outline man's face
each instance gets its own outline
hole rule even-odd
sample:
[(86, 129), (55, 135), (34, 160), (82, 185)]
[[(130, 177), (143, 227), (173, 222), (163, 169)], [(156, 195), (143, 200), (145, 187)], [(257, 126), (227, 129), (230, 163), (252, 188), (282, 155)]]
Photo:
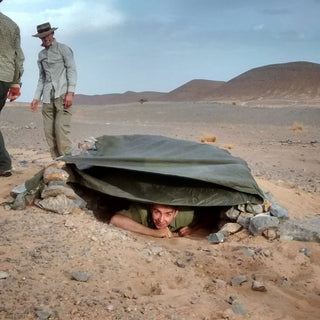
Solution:
[(152, 219), (157, 229), (163, 229), (169, 226), (172, 221), (176, 216), (178, 213), (178, 209), (177, 211), (174, 207), (161, 205), (154, 205), (151, 207)]
[(51, 33), (45, 37), (41, 38), (43, 46), (47, 48), (51, 46), (53, 42), (54, 38), (54, 33)]

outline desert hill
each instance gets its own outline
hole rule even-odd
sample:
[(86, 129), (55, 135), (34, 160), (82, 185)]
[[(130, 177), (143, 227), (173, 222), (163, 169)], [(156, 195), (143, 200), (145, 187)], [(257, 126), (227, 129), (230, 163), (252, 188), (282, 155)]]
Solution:
[(305, 62), (294, 62), (290, 63), (268, 65), (263, 67), (252, 69), (232, 79), (212, 92), (206, 99), (224, 99), (231, 98), (244, 100), (275, 99), (286, 98), (291, 99), (298, 98), (307, 99), (320, 98), (320, 64)]
[(209, 80), (198, 79), (192, 80), (181, 86), (167, 93), (155, 92), (135, 92), (129, 91), (122, 94), (110, 94), (89, 96), (79, 94), (75, 96), (75, 104), (109, 104), (126, 103), (150, 101), (215, 101), (228, 102), (235, 101), (244, 103), (250, 101), (274, 100), (289, 101), (320, 101), (320, 64), (300, 61), (301, 62), (293, 62), (269, 65), (252, 69), (226, 82)]
[(226, 83), (222, 81), (215, 81), (199, 79), (195, 79), (190, 81), (185, 84), (162, 96), (162, 97), (168, 101), (197, 101), (201, 100), (205, 97), (210, 96), (216, 89)]

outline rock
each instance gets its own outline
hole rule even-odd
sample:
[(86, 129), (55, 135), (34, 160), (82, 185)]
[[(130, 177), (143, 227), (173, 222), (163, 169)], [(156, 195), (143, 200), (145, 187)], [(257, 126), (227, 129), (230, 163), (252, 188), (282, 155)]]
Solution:
[(249, 230), (249, 232), (253, 235), (261, 235), (265, 230), (273, 228), (278, 228), (279, 224), (279, 220), (277, 217), (273, 217), (265, 214), (260, 214), (255, 216), (250, 219)]
[(242, 227), (240, 224), (236, 223), (227, 223), (218, 231), (221, 232), (222, 232), (225, 237), (230, 236), (228, 235), (233, 234), (239, 231)]
[(59, 195), (56, 197), (51, 197), (44, 199), (41, 200), (37, 199), (35, 200), (35, 204), (41, 208), (47, 210), (61, 214), (68, 214), (72, 212), (76, 207), (74, 201), (68, 198), (64, 195)]
[(265, 212), (269, 212), (271, 207), (272, 203), (266, 199), (265, 198), (263, 205), (262, 204), (263, 208), (264, 213)]
[(274, 240), (278, 238), (279, 236), (278, 228), (274, 229), (276, 228), (272, 228), (265, 230), (262, 232), (263, 236), (264, 236), (269, 240)]
[(239, 275), (241, 276), (236, 276), (231, 279), (231, 285), (234, 286), (239, 286), (243, 284), (241, 283), (247, 282), (247, 277), (245, 276)]
[(9, 274), (7, 272), (1, 271), (0, 272), (0, 279), (5, 279), (9, 277)]
[(314, 217), (314, 218), (282, 220), (279, 227), (280, 239), (283, 240), (310, 241), (320, 242), (320, 217)]
[(252, 290), (256, 291), (265, 292), (267, 291), (264, 284), (261, 282), (257, 281), (253, 281), (252, 284)]
[(22, 194), (26, 192), (26, 187), (24, 183), (19, 185), (18, 185), (13, 188), (10, 193), (10, 196), (14, 198), (16, 198), (18, 194)]
[(124, 297), (128, 299), (133, 299), (134, 295), (132, 291), (130, 290), (126, 290), (123, 294)]
[(51, 197), (55, 197), (59, 195), (63, 194), (67, 197), (71, 199), (75, 199), (78, 197), (77, 196), (73, 189), (66, 185), (52, 184), (51, 185), (45, 186), (41, 194), (41, 198), (45, 199)]
[(235, 294), (233, 294), (229, 296), (228, 302), (229, 304), (233, 304), (237, 299), (238, 301), (238, 296)]
[(76, 200), (75, 198), (74, 202), (76, 206), (77, 207), (81, 209), (85, 209), (87, 206), (87, 202), (79, 196), (77, 194), (76, 196)]
[(240, 300), (239, 300), (237, 295), (231, 295), (228, 300), (229, 304), (233, 305), (231, 307), (231, 308), (234, 313), (237, 314), (243, 315), (246, 314), (246, 311), (243, 305)]
[(114, 310), (114, 306), (110, 304), (108, 305), (107, 305), (106, 309), (110, 312)]
[(24, 210), (26, 208), (26, 204), (25, 195), (24, 193), (19, 193), (16, 197), (12, 205), (11, 206), (12, 209), (15, 210)]
[(74, 280), (81, 282), (87, 282), (90, 277), (90, 274), (89, 274), (85, 272), (72, 272), (71, 275), (71, 279)]
[(241, 212), (237, 220), (237, 223), (241, 225), (243, 228), (247, 229), (249, 228), (250, 220), (254, 215), (250, 213), (242, 212)]
[(259, 204), (254, 204), (248, 203), (246, 206), (246, 212), (251, 213), (255, 215), (262, 213), (263, 213), (264, 209), (263, 211), (263, 206)]
[(212, 243), (220, 243), (224, 241), (225, 239), (225, 237), (223, 233), (219, 231), (216, 233), (212, 233), (207, 236), (208, 241)]
[(28, 161), (26, 160), (21, 160), (23, 161), (19, 161), (19, 164), (23, 167), (27, 167), (28, 165)]
[(185, 268), (185, 264), (179, 260), (176, 260), (175, 262), (175, 266), (176, 265), (181, 268)]
[(50, 166), (46, 168), (43, 173), (43, 179), (45, 183), (49, 183), (51, 181), (67, 181), (69, 176), (69, 174), (65, 171), (61, 169), (56, 168), (52, 166)]
[(230, 320), (234, 319), (234, 314), (231, 308), (230, 308), (226, 310), (225, 310), (222, 315), (222, 319), (226, 319)]
[(52, 167), (57, 169), (61, 169), (65, 166), (65, 162), (61, 161), (52, 161), (54, 162), (50, 162), (45, 168), (47, 168)]
[(280, 219), (289, 219), (289, 213), (288, 211), (277, 204), (272, 204), (270, 209), (270, 213), (271, 215), (276, 217)]
[(249, 248), (245, 248), (243, 251), (243, 254), (247, 257), (254, 257), (256, 255), (256, 251), (253, 249)]
[(219, 279), (213, 279), (212, 282), (215, 283), (217, 288), (227, 287), (226, 286), (228, 285), (226, 281)]
[(311, 253), (310, 249), (306, 248), (303, 248), (298, 251), (302, 253), (306, 256), (309, 257), (310, 257)]
[(36, 314), (37, 316), (40, 320), (44, 320), (48, 319), (52, 316), (52, 312), (48, 310), (40, 309), (38, 310), (36, 310)]
[(238, 217), (240, 213), (240, 211), (234, 207), (231, 207), (231, 208), (224, 212), (223, 213), (225, 216), (231, 220), (236, 220)]
[(154, 255), (158, 255), (161, 256), (163, 252), (163, 248), (161, 247), (153, 247), (151, 248), (150, 249), (150, 253)]
[(237, 206), (238, 210), (242, 212), (246, 212), (246, 204), (241, 204)]
[(231, 307), (232, 311), (236, 314), (244, 315), (246, 314), (246, 310), (243, 305), (240, 301), (237, 301), (233, 303)]

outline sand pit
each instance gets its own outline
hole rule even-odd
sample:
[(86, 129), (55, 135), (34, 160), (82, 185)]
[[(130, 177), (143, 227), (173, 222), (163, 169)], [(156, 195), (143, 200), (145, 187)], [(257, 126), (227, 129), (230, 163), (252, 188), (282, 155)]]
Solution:
[[(31, 206), (19, 211), (7, 210), (0, 206), (0, 319), (46, 319), (46, 315), (52, 319), (177, 319), (318, 319), (320, 300), (320, 243), (276, 240), (270, 241), (260, 236), (252, 237), (244, 230), (229, 237), (226, 242), (217, 245), (211, 244), (206, 240), (207, 231), (203, 230), (187, 238), (155, 239), (119, 230), (83, 212), (71, 215), (59, 215)], [(146, 103), (100, 106), (75, 106), (72, 131), (74, 145), (90, 136), (96, 137), (105, 134), (156, 134), (200, 142), (204, 136), (215, 136), (214, 145), (224, 148), (247, 161), (257, 182), (264, 190), (272, 193), (280, 205), (288, 210), (292, 218), (319, 217), (320, 211), (319, 108), (302, 106), (286, 107), (252, 107), (207, 103)], [(33, 113), (24, 105), (5, 106), (1, 114), (1, 129), (13, 160), (13, 176), (0, 179), (0, 203), (10, 199), (10, 190), (40, 170), (50, 159), (43, 133), (41, 113)], [(89, 275), (87, 281), (75, 281), (72, 275), (75, 271)], [(252, 290), (253, 281), (262, 282), (266, 291)], [(244, 282), (238, 285), (233, 278), (244, 275)]]

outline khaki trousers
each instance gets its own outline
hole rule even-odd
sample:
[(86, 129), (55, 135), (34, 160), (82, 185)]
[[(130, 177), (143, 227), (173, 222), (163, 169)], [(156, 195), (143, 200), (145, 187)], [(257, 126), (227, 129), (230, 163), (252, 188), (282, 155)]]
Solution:
[[(0, 173), (11, 169), (11, 159), (9, 154), (7, 150), (6, 151), (5, 143), (0, 129)], [(10, 87), (10, 83), (0, 81), (0, 113), (3, 108), (6, 102), (8, 92)]]
[(53, 159), (59, 156), (66, 154), (71, 153), (72, 147), (72, 143), (69, 137), (70, 135), (71, 122), (72, 110), (72, 106), (65, 110), (63, 103), (65, 95), (55, 98), (57, 99), (52, 98), (50, 103), (43, 103), (42, 111), (44, 128), (45, 136), (50, 149), (50, 152)]

